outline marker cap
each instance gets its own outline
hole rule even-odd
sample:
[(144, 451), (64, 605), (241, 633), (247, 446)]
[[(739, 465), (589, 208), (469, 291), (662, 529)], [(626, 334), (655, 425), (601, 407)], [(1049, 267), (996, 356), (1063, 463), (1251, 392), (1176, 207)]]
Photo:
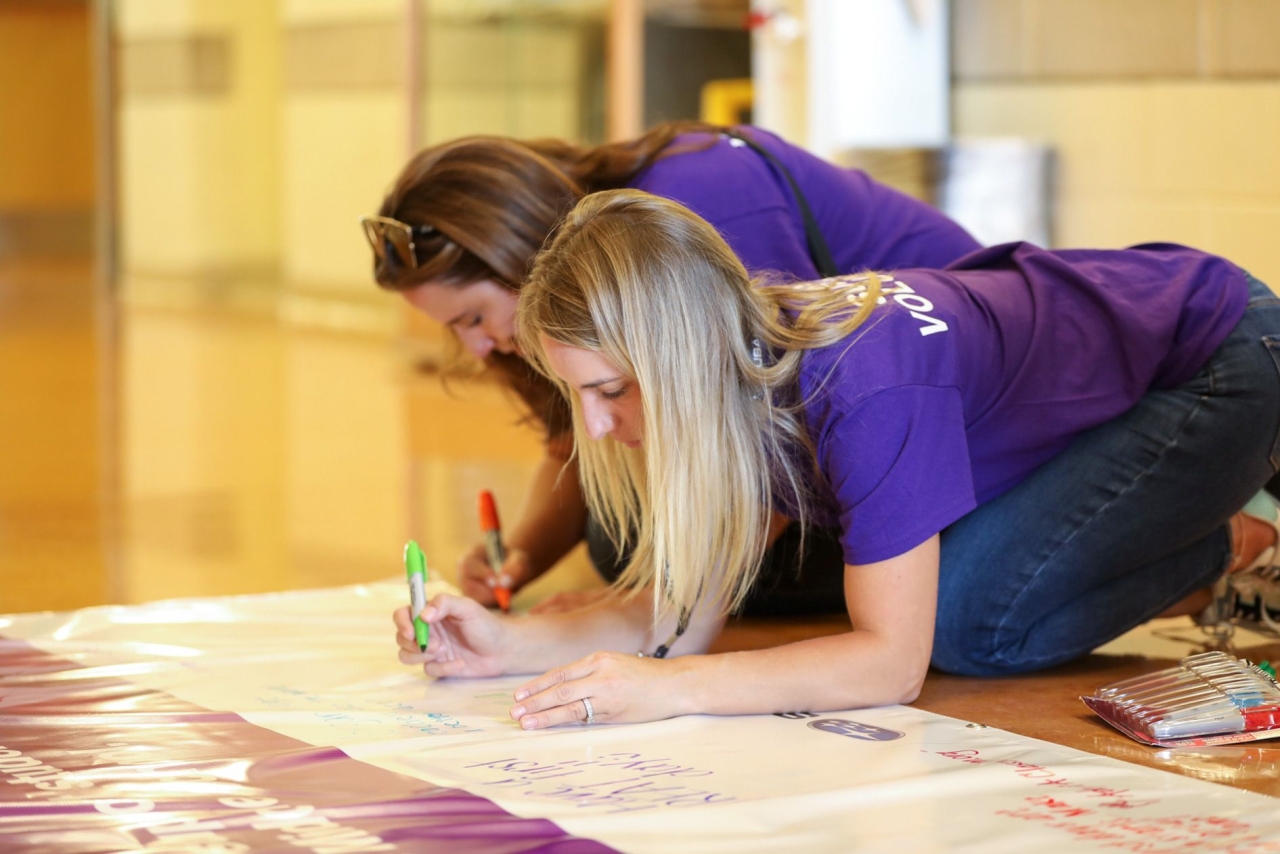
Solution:
[(496, 503), (492, 492), (486, 490), (479, 492), (478, 503), (481, 528), (484, 532), (499, 531), (500, 526)]

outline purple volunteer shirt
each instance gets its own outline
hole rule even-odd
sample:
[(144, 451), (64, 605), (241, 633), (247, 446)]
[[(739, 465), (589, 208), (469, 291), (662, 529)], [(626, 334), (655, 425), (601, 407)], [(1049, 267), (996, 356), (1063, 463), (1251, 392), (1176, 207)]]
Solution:
[[(795, 196), (782, 173), (764, 157), (740, 141), (720, 135), (706, 148), (710, 134), (696, 133), (679, 136), (673, 146), (690, 149), (659, 159), (635, 178), (630, 186), (679, 202), (707, 220), (721, 234), (752, 274), (773, 270), (801, 282), (820, 277), (808, 252), (803, 220)], [(747, 126), (740, 129), (785, 165), (803, 192), (840, 272), (909, 267), (940, 268), (981, 247), (963, 228), (926, 204), (874, 181), (863, 172), (837, 167), (765, 131)]]
[(968, 256), (946, 270), (901, 270), (883, 281), (884, 305), (845, 341), (805, 354), (798, 389), (807, 401), (806, 419), (826, 483), (820, 485), (813, 523), (841, 528), (846, 563), (860, 565), (891, 558), (915, 547), (979, 505), (1010, 489), (1062, 450), (1081, 432), (1119, 416), (1150, 390), (1173, 387), (1191, 378), (1241, 319), (1249, 297), (1243, 272), (1224, 259), (1173, 244), (1149, 244), (1127, 250), (1044, 250), (1023, 242), (993, 247)]

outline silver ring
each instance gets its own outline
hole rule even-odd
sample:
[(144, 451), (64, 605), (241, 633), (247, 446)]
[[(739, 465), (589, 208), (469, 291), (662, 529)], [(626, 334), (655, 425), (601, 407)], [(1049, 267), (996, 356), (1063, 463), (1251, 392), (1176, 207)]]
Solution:
[(581, 701), (584, 705), (586, 712), (586, 718), (585, 722), (588, 726), (594, 723), (594, 712), (592, 704), (589, 699), (584, 697)]

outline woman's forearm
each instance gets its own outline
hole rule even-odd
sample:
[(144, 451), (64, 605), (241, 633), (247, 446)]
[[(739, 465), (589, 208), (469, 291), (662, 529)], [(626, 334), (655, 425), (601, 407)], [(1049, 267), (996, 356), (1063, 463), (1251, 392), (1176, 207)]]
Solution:
[(507, 546), (524, 550), (528, 554), (533, 577), (538, 576), (550, 569), (584, 537), (586, 510), (578, 478), (576, 464), (549, 452), (539, 463), (529, 490), (521, 517), (505, 536)]
[(687, 693), (699, 713), (734, 714), (791, 711), (824, 711), (911, 702), (917, 697), (925, 677), (932, 652), (936, 608), (940, 537), (935, 535), (907, 552), (880, 562), (860, 566), (845, 565), (845, 588), (850, 620), (855, 629), (843, 634), (811, 639), (764, 650), (691, 658), (678, 673), (680, 690)]
[(769, 649), (687, 657), (671, 663), (679, 667), (671, 691), (687, 698), (688, 707), (681, 712), (724, 715), (797, 711), (826, 711), (913, 702), (918, 695), (928, 668), (927, 651), (892, 649), (886, 640), (863, 630), (807, 640)]
[(507, 673), (541, 672), (596, 652), (609, 651), (634, 655), (647, 643), (652, 631), (651, 615), (652, 601), (644, 591), (629, 599), (615, 594), (581, 609), (563, 613), (533, 614), (510, 618), (510, 640), (505, 657)]
[(612, 598), (594, 607), (563, 615), (530, 617), (525, 623), (505, 624), (510, 634), (504, 650), (505, 672), (545, 672), (517, 689), (512, 714), (527, 730), (593, 719), (610, 723), (655, 720), (686, 714), (759, 714), (793, 711), (825, 711), (913, 702), (923, 685), (932, 652), (940, 538), (936, 535), (899, 556), (863, 565), (845, 565), (845, 588), (852, 631), (839, 635), (806, 640), (769, 649), (712, 655), (700, 654), (724, 620), (714, 608), (695, 609), (686, 633), (671, 646), (675, 659), (637, 658), (637, 645), (647, 637), (665, 637), (676, 621), (668, 616), (655, 633), (649, 624), (652, 597)]

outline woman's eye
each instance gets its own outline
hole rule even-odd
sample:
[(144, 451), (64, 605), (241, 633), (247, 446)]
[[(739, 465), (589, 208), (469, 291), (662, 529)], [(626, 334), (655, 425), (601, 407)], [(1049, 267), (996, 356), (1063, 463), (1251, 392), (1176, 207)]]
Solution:
[(602, 391), (601, 396), (606, 399), (613, 400), (620, 398), (626, 393), (627, 388), (625, 386), (613, 391)]
[(470, 328), (478, 327), (482, 322), (482, 318), (480, 315), (476, 315), (470, 318), (466, 324), (467, 327)]

